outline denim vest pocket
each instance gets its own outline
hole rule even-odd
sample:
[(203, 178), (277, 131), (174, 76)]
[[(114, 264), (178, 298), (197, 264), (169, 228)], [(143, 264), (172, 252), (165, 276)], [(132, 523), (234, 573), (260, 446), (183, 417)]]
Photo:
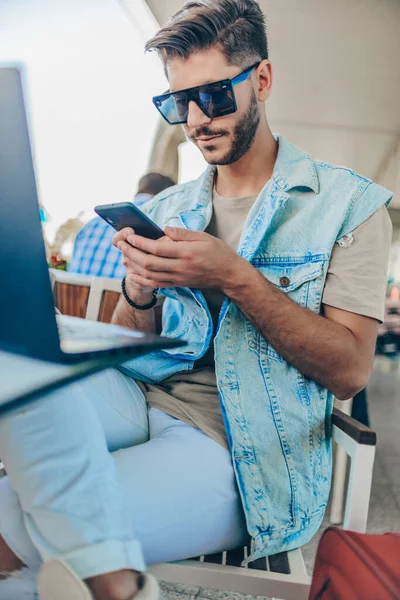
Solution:
[[(312, 256), (302, 263), (286, 258), (275, 258), (273, 263), (265, 261), (262, 257), (254, 259), (252, 263), (263, 275), (268, 280), (292, 300), (301, 306), (315, 312), (319, 311), (324, 281), (324, 267), (327, 261), (321, 259), (319, 254), (315, 260)], [(256, 331), (256, 330), (248, 320), (247, 327), (249, 349), (262, 354), (266, 354), (272, 359), (284, 362), (284, 360), (267, 340)]]

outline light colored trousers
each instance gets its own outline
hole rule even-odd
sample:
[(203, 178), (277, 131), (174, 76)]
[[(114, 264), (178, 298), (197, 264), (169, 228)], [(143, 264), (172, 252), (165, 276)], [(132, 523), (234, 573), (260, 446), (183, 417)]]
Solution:
[(247, 537), (246, 525), (229, 452), (201, 431), (147, 405), (145, 397), (136, 382), (114, 368), (63, 388), (0, 418), (0, 454), (9, 476), (0, 480), (0, 533), (17, 556), (33, 571), (37, 571), (42, 561), (59, 556), (82, 578), (125, 568), (143, 570), (145, 565), (182, 559), (234, 548), (245, 544)]

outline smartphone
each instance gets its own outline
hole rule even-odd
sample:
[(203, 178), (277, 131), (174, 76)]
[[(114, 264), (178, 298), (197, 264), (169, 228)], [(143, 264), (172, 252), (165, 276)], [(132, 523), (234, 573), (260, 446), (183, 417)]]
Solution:
[(117, 231), (129, 226), (134, 229), (135, 233), (143, 237), (155, 240), (165, 236), (164, 232), (150, 219), (140, 210), (136, 206), (129, 202), (124, 202), (112, 204), (99, 205), (94, 208), (95, 212)]

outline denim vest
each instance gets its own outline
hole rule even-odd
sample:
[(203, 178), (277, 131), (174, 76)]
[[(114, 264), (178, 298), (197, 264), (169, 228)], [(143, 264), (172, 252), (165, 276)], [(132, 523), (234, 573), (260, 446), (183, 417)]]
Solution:
[[(263, 556), (298, 547), (309, 541), (321, 524), (329, 494), (331, 475), (330, 420), (333, 402), (333, 393), (306, 377), (285, 361), (227, 297), (221, 309), (214, 342), (216, 371), (220, 402), (237, 482), (252, 542), (252, 550), (247, 562)], [(313, 160), (310, 156), (291, 145), (283, 136), (276, 136), (279, 150), (272, 177), (263, 188), (247, 217), (237, 251), (279, 289), (296, 303), (318, 314), (333, 245), (344, 238), (381, 207), (390, 203), (392, 193), (348, 169)], [(192, 370), (194, 361), (205, 354), (213, 338), (212, 319), (201, 290), (185, 288), (170, 288), (159, 290), (166, 298), (163, 309), (163, 335), (188, 340), (187, 347), (155, 352), (132, 360), (120, 367), (123, 372), (145, 382), (159, 382), (177, 372)], [(212, 192), (215, 170), (210, 166), (198, 180), (173, 187), (158, 195), (149, 205), (148, 214), (161, 227), (167, 225), (201, 231), (207, 227), (212, 215)]]

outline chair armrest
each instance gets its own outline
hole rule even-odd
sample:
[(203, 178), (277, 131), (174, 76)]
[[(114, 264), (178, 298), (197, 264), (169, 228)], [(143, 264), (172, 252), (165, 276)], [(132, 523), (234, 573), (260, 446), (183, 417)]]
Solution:
[(335, 408), (334, 407), (332, 415), (332, 425), (334, 425), (344, 432), (356, 442), (361, 445), (376, 446), (376, 433), (368, 427), (362, 424), (348, 415)]
[(344, 519), (344, 529), (362, 532), (366, 531), (376, 444), (376, 433), (349, 416), (334, 408), (332, 416), (332, 438), (338, 445), (334, 470), (334, 476), (332, 492), (331, 523), (338, 523), (342, 521), (342, 511), (344, 484), (346, 469), (346, 454), (351, 458)]
[(51, 268), (49, 271), (51, 275), (53, 275), (56, 282), (85, 287), (90, 287), (93, 277), (94, 276), (88, 275), (84, 275), (72, 272), (65, 271)]

